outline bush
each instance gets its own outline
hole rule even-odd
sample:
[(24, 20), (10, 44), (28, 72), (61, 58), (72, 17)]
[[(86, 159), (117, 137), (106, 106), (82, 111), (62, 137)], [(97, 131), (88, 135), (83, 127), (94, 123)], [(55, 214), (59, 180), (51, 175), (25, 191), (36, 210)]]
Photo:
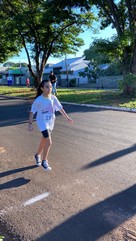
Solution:
[(0, 241), (3, 241), (4, 240), (4, 236), (0, 236)]
[(124, 92), (126, 94), (130, 94), (134, 92), (135, 92), (136, 88), (136, 75), (131, 73), (127, 73), (129, 74), (125, 75), (124, 79), (119, 82), (120, 89), (121, 88)]
[(77, 86), (76, 79), (77, 78), (74, 78), (70, 80), (69, 85), (71, 87), (76, 87)]
[(121, 64), (118, 62), (115, 62), (111, 63), (107, 69), (103, 70), (102, 69), (100, 74), (103, 76), (113, 76), (122, 75)]

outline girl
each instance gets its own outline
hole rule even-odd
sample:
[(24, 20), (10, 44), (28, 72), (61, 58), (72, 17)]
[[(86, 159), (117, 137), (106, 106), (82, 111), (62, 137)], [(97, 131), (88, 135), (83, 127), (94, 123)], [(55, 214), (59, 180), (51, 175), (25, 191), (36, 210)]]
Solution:
[[(48, 163), (48, 156), (50, 148), (52, 143), (51, 138), (51, 131), (53, 130), (55, 118), (55, 111), (60, 111), (61, 114), (66, 118), (69, 123), (73, 123), (73, 121), (67, 114), (63, 108), (57, 97), (51, 94), (52, 90), (52, 85), (50, 81), (51, 80), (45, 80), (40, 83), (40, 84), (37, 90), (37, 94), (35, 99), (32, 105), (31, 110), (29, 116), (28, 130), (31, 131), (33, 130), (32, 122), (33, 120), (33, 116), (36, 112), (37, 113), (36, 120), (38, 127), (42, 134), (42, 136), (38, 150), (34, 157), (35, 157), (36, 163), (38, 166), (42, 165), (45, 170), (51, 170), (51, 168)], [(43, 157), (41, 162), (41, 153)]]

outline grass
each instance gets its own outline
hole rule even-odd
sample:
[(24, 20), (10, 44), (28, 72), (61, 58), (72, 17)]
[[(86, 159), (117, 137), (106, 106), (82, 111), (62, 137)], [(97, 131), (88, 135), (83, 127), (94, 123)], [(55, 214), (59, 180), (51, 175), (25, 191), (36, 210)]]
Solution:
[[(91, 104), (104, 105), (117, 106), (131, 108), (136, 108), (136, 95), (132, 96), (128, 96), (121, 94), (123, 93), (119, 90), (94, 90), (90, 89), (70, 88), (58, 88), (57, 91), (58, 95), (58, 99), (61, 101), (68, 102), (72, 102), (82, 104)], [(20, 97), (24, 97), (28, 99), (32, 99), (34, 98), (36, 93), (34, 88), (21, 87), (5, 86), (0, 86), (0, 94), (3, 95)]]
[(35, 93), (35, 90), (33, 88), (21, 87), (5, 86), (0, 86), (0, 95), (12, 96), (15, 97), (13, 96), (18, 97), (25, 97), (29, 99), (34, 97)]

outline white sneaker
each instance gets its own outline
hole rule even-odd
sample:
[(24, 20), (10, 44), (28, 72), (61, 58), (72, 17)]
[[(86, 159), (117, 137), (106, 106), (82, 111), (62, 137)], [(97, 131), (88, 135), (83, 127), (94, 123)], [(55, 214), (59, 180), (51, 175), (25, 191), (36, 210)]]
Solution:
[(41, 156), (36, 153), (34, 157), (35, 157), (36, 163), (37, 166), (41, 166)]
[(51, 170), (51, 167), (49, 165), (47, 160), (43, 160), (41, 166), (42, 164), (42, 167), (46, 170)]

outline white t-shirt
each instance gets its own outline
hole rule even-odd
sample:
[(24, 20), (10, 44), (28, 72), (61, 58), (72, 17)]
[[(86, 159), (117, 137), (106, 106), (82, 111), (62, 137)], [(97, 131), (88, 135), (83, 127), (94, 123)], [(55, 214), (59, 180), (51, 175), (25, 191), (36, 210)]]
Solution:
[(49, 97), (45, 97), (42, 95), (41, 95), (35, 99), (33, 103), (31, 108), (31, 112), (34, 114), (37, 113), (36, 117), (36, 121), (39, 129), (41, 131), (43, 131), (47, 129), (52, 130), (54, 126), (55, 118), (55, 111), (58, 111), (62, 109), (62, 106), (58, 99), (57, 100), (56, 96), (52, 95)]

